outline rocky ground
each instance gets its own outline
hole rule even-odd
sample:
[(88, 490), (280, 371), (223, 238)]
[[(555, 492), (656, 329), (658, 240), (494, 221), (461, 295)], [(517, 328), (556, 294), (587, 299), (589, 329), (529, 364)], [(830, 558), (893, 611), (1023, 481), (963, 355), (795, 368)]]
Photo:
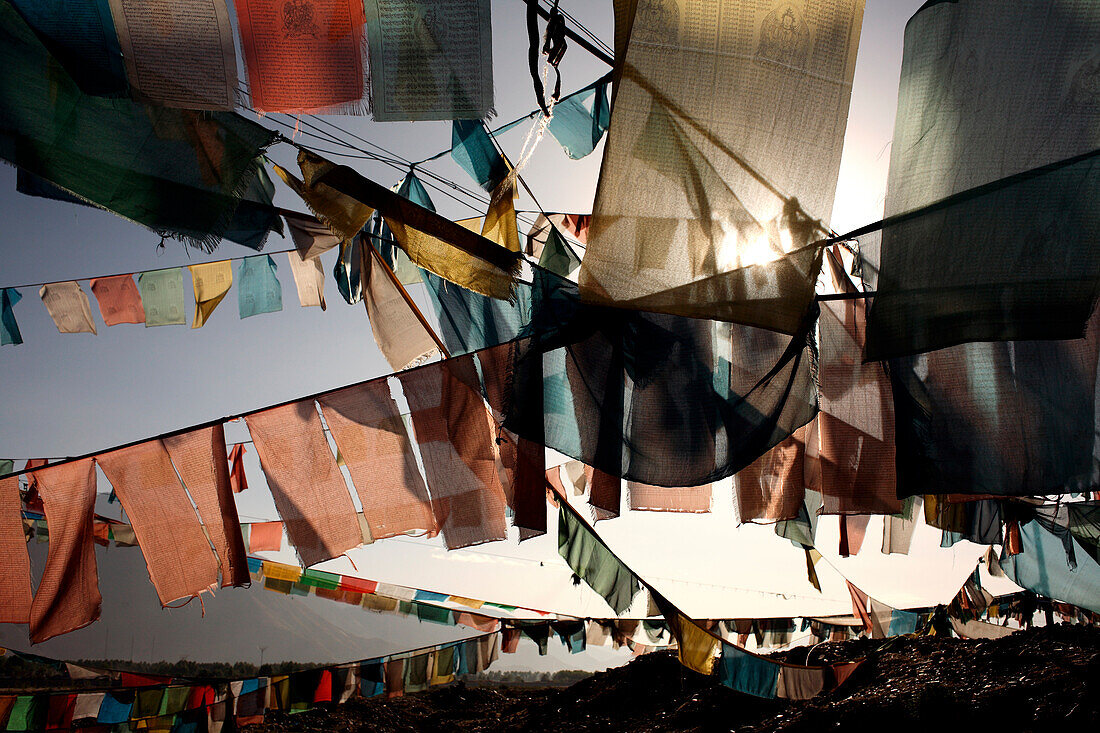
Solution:
[[(670, 653), (654, 653), (562, 689), (454, 686), (396, 699), (354, 700), (345, 705), (291, 715), (269, 714), (265, 725), (246, 728), (251, 733), (306, 731), (472, 731), (708, 731), (712, 730), (769, 731), (882, 730), (888, 733), (953, 731), (967, 728), (1006, 731), (1097, 730), (1100, 725), (1100, 628), (1062, 625), (1019, 632), (998, 641), (976, 641), (934, 637), (863, 640), (823, 644), (814, 653), (815, 661), (840, 662), (866, 657), (866, 662), (839, 688), (807, 702), (763, 700), (736, 693), (682, 667)], [(799, 663), (805, 649), (775, 655)]]

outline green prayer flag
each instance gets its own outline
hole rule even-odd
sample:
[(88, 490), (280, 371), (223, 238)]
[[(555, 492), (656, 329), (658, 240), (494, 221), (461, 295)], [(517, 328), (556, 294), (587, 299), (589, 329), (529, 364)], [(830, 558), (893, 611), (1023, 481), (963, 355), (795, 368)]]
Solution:
[(186, 309), (183, 291), (183, 277), (181, 268), (166, 269), (140, 273), (138, 277), (138, 285), (146, 315), (145, 326), (186, 325)]
[(568, 246), (556, 228), (551, 225), (548, 231), (547, 239), (540, 257), (539, 265), (544, 268), (562, 277), (566, 277), (580, 266), (581, 261)]
[(335, 590), (339, 587), (340, 576), (338, 575), (321, 571), (305, 569), (298, 582), (303, 585), (330, 590)]
[(4, 345), (13, 344), (22, 344), (23, 340), (13, 311), (13, 306), (20, 301), (22, 297), (19, 291), (13, 288), (2, 288), (0, 292), (0, 344)]
[(602, 82), (563, 99), (554, 106), (552, 118), (549, 123), (547, 129), (559, 143), (566, 155), (573, 159), (580, 159), (591, 153), (602, 137), (610, 122), (610, 112), (607, 94), (607, 82)]
[(559, 553), (566, 561), (570, 568), (594, 590), (603, 597), (617, 614), (625, 612), (630, 606), (641, 587), (637, 578), (584, 523), (562, 504), (559, 508), (559, 521), (558, 544)]
[(452, 143), (451, 158), (464, 170), (487, 192), (492, 193), (508, 173), (509, 166), (492, 141), (480, 120), (454, 120), (452, 128)]
[(39, 696), (25, 695), (17, 697), (8, 717), (7, 726), (7, 731), (31, 731), (41, 729), (45, 710), (45, 703), (49, 699), (45, 696)]
[[(0, 3), (0, 157), (86, 200), (165, 235), (179, 238), (210, 252), (230, 226), (241, 198), (257, 177), (256, 159), (278, 134), (234, 113), (173, 109), (118, 99), (85, 95), (9, 3)], [(272, 226), (277, 221), (268, 201)]]

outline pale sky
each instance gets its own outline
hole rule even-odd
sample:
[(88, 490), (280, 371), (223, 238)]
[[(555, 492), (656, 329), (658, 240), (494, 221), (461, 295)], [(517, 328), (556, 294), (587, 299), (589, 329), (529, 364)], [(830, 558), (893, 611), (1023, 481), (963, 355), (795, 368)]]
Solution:
[[(0, 348), (4, 417), (0, 424), (0, 455), (17, 458), (82, 454), (373, 377), (388, 371), (372, 339), (364, 308), (343, 303), (330, 276), (336, 252), (325, 254), (327, 311), (299, 307), (285, 255), (275, 255), (285, 310), (240, 321), (234, 288), (202, 329), (124, 325), (106, 328), (95, 312), (100, 334), (59, 335), (33, 287), (25, 287), (15, 311), (25, 344)], [(702, 618), (848, 613), (851, 605), (839, 575), (820, 567), (824, 593), (818, 593), (806, 581), (803, 555), (767, 527), (737, 526), (726, 480), (717, 486), (712, 514), (690, 516), (632, 511), (596, 527), (614, 549), (685, 611)], [(21, 285), (90, 277), (184, 265), (252, 254), (247, 248), (225, 241), (211, 257), (171, 241), (158, 253), (158, 236), (102, 211), (17, 195), (14, 169), (0, 165), (1, 287)], [(515, 539), (448, 554), (438, 540), (392, 539), (350, 553), (355, 566), (342, 557), (322, 567), (377, 580), (585, 616), (609, 616), (606, 604), (586, 588), (575, 589), (556, 550), (556, 520), (551, 515), (549, 535), (519, 545)], [(842, 233), (881, 217), (905, 22), (924, 0), (868, 0), (832, 226)], [(395, 638), (417, 647), (440, 629), (374, 627), (346, 620), (346, 609), (326, 610), (323, 602), (286, 599), (262, 590), (220, 592), (200, 625), (198, 606), (161, 612), (136, 551), (100, 554), (105, 613), (138, 617), (141, 643), (154, 639), (159, 650), (186, 648), (198, 633), (255, 622), (262, 607), (277, 615), (297, 603), (302, 627), (343, 629), (363, 641), (357, 650), (385, 649)], [(873, 518), (862, 555), (842, 561), (836, 557), (837, 519), (823, 518), (818, 534), (821, 552), (866, 591), (892, 605), (921, 605), (950, 600), (983, 549), (966, 543), (940, 551), (938, 530), (920, 528), (910, 557), (880, 555), (881, 519)], [(493, 46), (498, 124), (533, 110), (522, 1), (493, 0)], [(547, 211), (590, 212), (603, 145), (583, 161), (571, 161), (548, 135), (523, 173)], [(366, 118), (340, 117), (331, 121), (408, 159), (419, 160), (450, 146), (451, 123), (375, 123)], [(241, 521), (277, 518), (250, 445), (247, 464), (251, 489), (240, 496)], [(607, 68), (573, 43), (562, 65), (564, 91), (577, 90), (605, 73)], [(610, 44), (612, 39), (611, 4), (570, 1), (561, 4)], [(374, 162), (333, 158), (388, 186), (404, 173)], [(115, 619), (80, 632), (79, 648), (97, 648), (107, 633), (122, 635), (127, 622)], [(480, 215), (431, 190), (437, 208), (452, 219)], [(446, 156), (428, 167), (464, 186), (476, 187)], [(277, 625), (258, 626), (287, 641), (286, 654), (302, 655), (305, 647)], [(517, 156), (527, 128), (521, 126), (500, 139), (510, 156)], [(275, 203), (302, 212), (305, 206), (280, 184)], [(277, 144), (270, 157), (293, 170), (294, 149)], [(226, 426), (229, 441), (248, 437), (240, 423)], [(409, 289), (432, 318), (423, 285)], [(291, 244), (273, 234), (265, 250), (284, 250)], [(250, 641), (240, 649), (241, 658), (254, 660), (256, 644)], [(0, 644), (12, 641), (10, 627), (0, 630)], [(141, 588), (120, 590), (126, 578)], [(518, 207), (534, 208), (524, 197)], [(110, 491), (101, 476), (100, 492)]]

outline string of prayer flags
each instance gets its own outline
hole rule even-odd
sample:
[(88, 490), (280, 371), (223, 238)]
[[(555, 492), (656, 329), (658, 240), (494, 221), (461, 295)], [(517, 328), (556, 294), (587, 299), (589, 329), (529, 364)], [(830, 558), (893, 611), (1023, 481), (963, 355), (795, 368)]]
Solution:
[(109, 0), (110, 7), (129, 81), (135, 97), (168, 107), (203, 110), (234, 110), (238, 80), (234, 39), (225, 0)]
[(459, 0), (442, 4), (424, 0), (397, 3), (367, 0), (365, 4), (370, 58), (372, 115), (376, 121), (451, 120), (480, 120), (493, 115), (492, 36), (490, 0)]
[(281, 284), (276, 274), (277, 266), (271, 255), (261, 255), (242, 259), (237, 271), (239, 315), (241, 319), (265, 313), (278, 312), (283, 309)]
[(359, 497), (372, 537), (379, 539), (421, 530), (431, 535), (438, 533), (438, 524), (432, 512), (432, 503), (417, 464), (407, 432), (396, 403), (392, 398), (387, 380), (377, 380), (324, 395), (318, 398), (325, 419), (344, 459)]
[(481, 120), (457, 120), (452, 121), (452, 147), (450, 153), (452, 159), (477, 182), (480, 187), (490, 194), (497, 190), (508, 175), (511, 167), (493, 142)]
[(96, 333), (96, 327), (93, 320), (88, 297), (76, 281), (68, 281), (43, 285), (39, 290), (39, 295), (60, 333)]
[(298, 252), (288, 252), (288, 260), (301, 307), (318, 306), (324, 311), (326, 307), (324, 295), (324, 274), (319, 256), (308, 260), (302, 257)]
[[(18, 476), (0, 479), (0, 550), (5, 560), (0, 571), (0, 617), (1, 623), (25, 623), (29, 622), (32, 599), (30, 562), (21, 514), (21, 503)], [(9, 473), (14, 469), (12, 460), (0, 460), (0, 475)]]
[(146, 319), (144, 308), (139, 290), (131, 274), (125, 274), (110, 277), (94, 278), (90, 281), (90, 287), (97, 300), (98, 306), (105, 325), (112, 326), (125, 323), (132, 324), (144, 324)]
[(276, 506), (285, 524), (288, 537), (305, 567), (336, 557), (361, 544), (363, 537), (352, 501), (343, 477), (328, 445), (314, 401), (306, 400), (250, 414), (245, 418)]
[(926, 4), (907, 22), (880, 254), (867, 258), (877, 270), (876, 294), (868, 318), (867, 358), (876, 360), (927, 352), (967, 342), (1081, 338), (1100, 292), (1100, 248), (1095, 246), (1100, 227), (1095, 213), (1100, 194), (1092, 63), (1100, 32), (1073, 0), (1006, 6), (991, 0)]
[(421, 363), (440, 351), (427, 326), (417, 316), (401, 291), (401, 287), (395, 280), (396, 276), (390, 271), (378, 252), (360, 237), (360, 245), (364, 286), (363, 300), (371, 325), (371, 331), (376, 343), (392, 369), (396, 372)]
[(607, 81), (601, 80), (586, 89), (566, 97), (555, 104), (552, 116), (547, 126), (547, 130), (558, 142), (567, 156), (574, 160), (583, 158), (590, 154), (602, 138), (610, 123), (610, 110), (607, 93)]
[(113, 22), (109, 0), (10, 0), (13, 6), (85, 94), (115, 97), (126, 95), (127, 89), (122, 54)]
[(506, 500), (496, 469), (486, 407), (480, 393), (480, 386), (472, 355), (453, 358), (398, 374), (409, 407), (435, 515), (448, 549), (455, 549), (505, 538), (507, 533), (505, 518)]
[(516, 281), (523, 257), (519, 252), (512, 252), (445, 218), (422, 206), (417, 205), (397, 193), (364, 178), (347, 166), (336, 166), (321, 175), (318, 183), (365, 203), (364, 207), (375, 208), (384, 217), (397, 245), (404, 250), (412, 262), (458, 285), (488, 296), (508, 300), (514, 296)]
[[(688, 17), (712, 17), (702, 0), (680, 3), (683, 20), (625, 5), (617, 15), (624, 56), (616, 68), (615, 108), (595, 200), (589, 246), (581, 268), (580, 285), (585, 299), (624, 307), (719, 319), (793, 334), (813, 301), (821, 251), (810, 244), (828, 221), (836, 187), (863, 11), (863, 0), (851, 0), (820, 6), (809, 3), (781, 3), (759, 18), (755, 6), (741, 5), (704, 22), (688, 24)], [(826, 56), (815, 50), (823, 42), (831, 50)], [(795, 110), (813, 108), (811, 117)]]
[(92, 458), (39, 469), (33, 474), (50, 529), (50, 537), (47, 560), (32, 603), (30, 615), (30, 638), (33, 644), (83, 627), (99, 619), (101, 602), (94, 546), (93, 517), (96, 492), (96, 468)]
[(222, 587), (247, 585), (249, 581), (248, 567), (225, 449), (224, 427), (217, 425), (164, 438), (163, 443), (180, 478), (194, 503), (206, 533), (220, 563)]
[(22, 296), (16, 288), (1, 288), (0, 293), (0, 345), (22, 344), (23, 340), (14, 313), (13, 306), (21, 300)]
[(200, 328), (205, 324), (216, 307), (222, 301), (232, 285), (232, 269), (230, 260), (188, 266), (193, 280), (193, 290), (196, 306), (191, 328)]
[(162, 440), (154, 440), (97, 456), (96, 460), (118, 497), (136, 534), (153, 583), (163, 606), (180, 599), (193, 597), (218, 585), (218, 565), (216, 557), (210, 552), (210, 542), (174, 467)]
[(365, 71), (364, 8), (359, 0), (294, 0), (284, 3), (273, 0), (234, 0), (239, 27), (252, 107), (261, 112), (344, 114), (362, 114), (367, 106), (364, 97), (367, 86)]
[[(5, 158), (16, 166), (41, 177), (90, 202), (167, 236), (174, 236), (210, 252), (232, 224), (242, 196), (252, 196), (258, 167), (253, 163), (262, 150), (276, 139), (278, 134), (231, 112), (204, 113), (86, 95), (54, 62), (54, 58), (8, 3), (0, 7), (0, 132), (16, 142), (4, 148)], [(270, 199), (255, 203), (271, 214)], [(146, 30), (153, 33), (159, 25), (150, 22)], [(53, 63), (57, 73), (44, 73)], [(128, 2), (133, 8), (145, 3)], [(277, 216), (269, 221), (278, 226)]]

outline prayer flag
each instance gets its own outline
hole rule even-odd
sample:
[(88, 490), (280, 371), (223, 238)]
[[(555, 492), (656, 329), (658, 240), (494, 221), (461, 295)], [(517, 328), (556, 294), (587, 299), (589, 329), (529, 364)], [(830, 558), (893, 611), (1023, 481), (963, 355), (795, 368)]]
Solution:
[(340, 244), (340, 238), (334, 235), (329, 227), (315, 218), (284, 212), (284, 216), (294, 245), (303, 260), (313, 259), (317, 257)]
[(242, 444), (235, 444), (230, 451), (228, 458), (230, 465), (230, 483), (233, 493), (240, 493), (248, 488), (247, 477), (244, 470), (243, 457), (246, 450)]
[(247, 415), (246, 420), (277, 508), (285, 524), (289, 539), (305, 567), (339, 556), (362, 543), (362, 535), (351, 496), (326, 439), (314, 401), (307, 400)]
[(91, 458), (38, 469), (34, 476), (50, 529), (50, 537), (48, 557), (32, 603), (30, 617), (30, 636), (32, 643), (39, 643), (55, 636), (84, 627), (99, 618), (101, 601), (94, 547), (93, 515), (96, 491), (96, 469)]
[(711, 507), (711, 485), (707, 484), (695, 487), (673, 488), (653, 486), (636, 482), (628, 482), (627, 487), (629, 494), (630, 509), (637, 510), (702, 513), (709, 512)]
[(581, 261), (561, 236), (553, 225), (549, 225), (545, 243), (542, 249), (539, 259), (539, 266), (563, 277), (567, 278), (581, 265)]
[(248, 75), (252, 107), (262, 112), (292, 112), (338, 114), (362, 114), (367, 106), (364, 96), (368, 86), (364, 68), (365, 43), (363, 3), (357, 0), (234, 0), (240, 30), (243, 54)]
[(388, 267), (376, 250), (367, 241), (360, 241), (360, 249), (364, 286), (363, 299), (371, 326), (372, 334), (380, 350), (393, 370), (398, 371), (420, 364), (438, 352), (438, 346), (425, 325), (413, 310), (414, 306), (406, 300), (392, 271), (387, 272)]
[(326, 308), (324, 296), (324, 274), (319, 257), (306, 261), (298, 252), (288, 252), (288, 259), (296, 287), (301, 307), (320, 306), (323, 312)]
[(232, 284), (232, 273), (231, 260), (189, 266), (193, 281), (193, 289), (196, 306), (191, 328), (199, 328), (205, 324), (214, 310), (228, 292)]
[(396, 404), (391, 396), (388, 382), (383, 379), (344, 389), (321, 396), (318, 400), (333, 437), (343, 455), (363, 508), (363, 513), (375, 539), (390, 537), (416, 530), (436, 534), (438, 529), (428, 492), (420, 473), (405, 426)]
[(181, 268), (166, 269), (140, 273), (137, 278), (145, 315), (145, 327), (168, 325), (182, 325), (186, 323), (183, 289), (183, 277)]
[(130, 85), (137, 97), (168, 107), (205, 110), (233, 110), (236, 102), (237, 73), (235, 48), (225, 0), (109, 0)]
[(93, 321), (88, 297), (76, 281), (68, 281), (43, 285), (39, 290), (39, 294), (60, 333), (80, 333), (84, 332), (96, 334), (96, 327)]
[(1100, 293), (1100, 219), (1096, 214), (1100, 197), (1100, 161), (1097, 150), (1094, 52), (1100, 42), (1100, 30), (1075, 0), (1005, 4), (992, 0), (970, 0), (964, 3), (927, 3), (906, 23), (897, 115), (892, 145), (880, 252), (862, 246), (870, 286), (878, 292), (868, 313), (866, 358), (875, 360), (932, 351), (967, 342), (1080, 338)]
[(370, 58), (372, 115), (378, 121), (445, 120), (480, 119), (493, 115), (492, 39), (490, 0), (458, 0), (444, 4), (425, 0), (411, 0), (399, 3), (367, 0), (366, 9)]
[(280, 550), (282, 545), (283, 529), (283, 522), (254, 522), (249, 525), (249, 552), (253, 553), (269, 551), (275, 552)]
[[(8, 161), (93, 203), (168, 236), (175, 236), (210, 251), (233, 224), (242, 196), (254, 202), (266, 228), (278, 225), (269, 197), (265, 200), (252, 186), (258, 175), (255, 159), (277, 134), (232, 112), (203, 113), (85, 95), (62, 69), (47, 75), (54, 58), (8, 3), (0, 7), (0, 133), (12, 143), (3, 147)], [(141, 11), (150, 4), (130, 1), (126, 4)], [(155, 33), (160, 25), (151, 22), (143, 31)]]
[(722, 654), (718, 666), (718, 676), (719, 682), (739, 692), (763, 698), (776, 698), (778, 689), (778, 681), (781, 667), (778, 663), (750, 653), (730, 644), (722, 644)]
[(553, 135), (569, 158), (580, 159), (590, 154), (599, 142), (610, 123), (610, 110), (607, 93), (607, 82), (599, 81), (587, 88), (560, 100), (553, 108), (553, 114), (546, 130)]
[(16, 288), (1, 288), (0, 293), (0, 345), (19, 344), (24, 343), (14, 315), (13, 306), (21, 300), (22, 296)]
[(273, 165), (274, 170), (284, 182), (298, 194), (319, 219), (329, 227), (332, 233), (346, 241), (354, 238), (367, 223), (373, 212), (373, 208), (319, 180), (338, 166), (306, 150), (300, 150), (297, 159), (302, 176), (300, 180), (281, 166)]
[(521, 251), (516, 222), (516, 214), (514, 205), (515, 191), (515, 179), (507, 175), (502, 182), (492, 191), (490, 205), (485, 217), (482, 232), (482, 236), (511, 251), (517, 252)]
[(225, 453), (224, 427), (217, 425), (165, 438), (163, 442), (179, 476), (195, 504), (207, 534), (220, 561), (222, 587), (247, 585), (250, 579), (245, 551)]
[[(5, 560), (0, 571), (0, 623), (25, 623), (29, 622), (32, 599), (30, 564), (21, 512), (21, 500), (17, 475), (0, 479), (0, 552)], [(13, 468), (13, 461), (0, 459), (0, 473), (10, 473)]]
[(146, 317), (140, 293), (132, 275), (127, 274), (95, 279), (90, 280), (90, 287), (97, 300), (105, 325), (110, 326), (126, 323), (145, 323)]
[(495, 466), (485, 404), (477, 389), (479, 385), (473, 358), (466, 355), (398, 374), (409, 406), (435, 514), (449, 550), (506, 538), (505, 498)]
[(269, 254), (243, 258), (237, 272), (239, 315), (241, 319), (264, 313), (277, 312), (283, 310), (281, 285), (276, 274), (277, 266)]
[(826, 231), (836, 187), (863, 11), (863, 0), (843, 0), (825, 5), (800, 1), (778, 4), (765, 11), (752, 4), (685, 1), (647, 13), (636, 3), (618, 5), (615, 100), (586, 253), (579, 276), (585, 299), (632, 308), (719, 319), (793, 334), (812, 305), (821, 249), (810, 243)]
[(477, 182), (486, 192), (491, 193), (498, 189), (509, 173), (510, 166), (494, 144), (481, 120), (461, 120), (457, 119), (452, 122), (452, 139), (451, 158)]
[(217, 586), (218, 564), (189, 496), (181, 483), (163, 442), (155, 440), (97, 456), (96, 460), (118, 496), (136, 534), (152, 580), (163, 606), (179, 599), (192, 597)]
[(354, 305), (362, 299), (363, 282), (364, 278), (363, 267), (363, 244), (360, 235), (345, 240), (341, 244), (339, 254), (333, 269), (333, 275), (340, 293), (348, 305)]
[(638, 579), (582, 521), (563, 503), (559, 510), (558, 551), (573, 571), (607, 601), (616, 614), (623, 614), (628, 610), (641, 587)]

